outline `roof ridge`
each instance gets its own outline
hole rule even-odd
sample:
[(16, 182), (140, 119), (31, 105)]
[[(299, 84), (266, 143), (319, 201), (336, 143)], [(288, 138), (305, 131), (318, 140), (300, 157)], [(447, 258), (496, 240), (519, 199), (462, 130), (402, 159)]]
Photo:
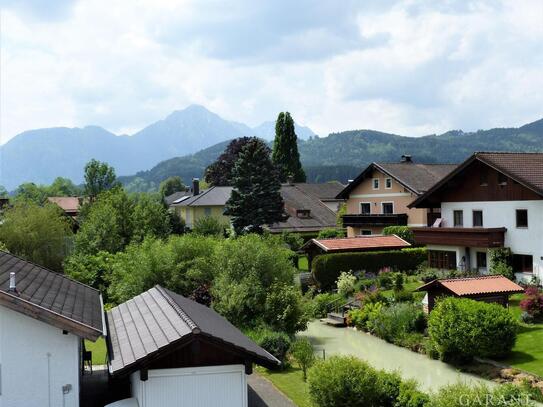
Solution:
[(201, 332), (201, 330), (195, 322), (191, 319), (189, 315), (184, 312), (181, 308), (173, 299), (166, 290), (166, 289), (161, 286), (157, 284), (155, 287), (159, 292), (176, 312), (181, 318), (190, 328), (193, 334), (197, 334)]
[(442, 282), (445, 281), (449, 282), (450, 281), (458, 281), (479, 280), (483, 279), (502, 278), (506, 278), (505, 276), (501, 275), (483, 275), (479, 276), (467, 277), (451, 278), (443, 279), (439, 279), (437, 280)]
[(55, 274), (65, 279), (73, 282), (77, 284), (93, 290), (98, 292), (101, 294), (100, 290), (93, 287), (89, 285), (83, 283), (70, 277), (65, 274), (54, 271), (46, 267), (33, 262), (23, 258), (19, 256), (4, 250), (0, 249), (0, 252), (16, 258), (20, 260), (47, 271), (47, 272)]

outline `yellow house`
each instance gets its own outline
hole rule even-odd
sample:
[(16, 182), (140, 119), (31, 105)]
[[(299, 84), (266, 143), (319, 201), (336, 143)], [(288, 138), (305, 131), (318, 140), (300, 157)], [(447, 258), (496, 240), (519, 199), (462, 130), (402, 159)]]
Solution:
[(401, 161), (396, 163), (372, 163), (354, 180), (350, 183), (338, 194), (337, 198), (346, 200), (347, 213), (343, 217), (343, 222), (349, 237), (364, 235), (381, 234), (384, 227), (396, 225), (419, 226), (426, 226), (434, 221), (440, 215), (435, 210), (423, 208), (408, 208), (409, 204), (428, 190), (435, 184), (454, 169), (457, 165), (447, 164), (421, 164), (413, 162), (411, 156), (403, 155)]
[(205, 217), (215, 217), (227, 223), (231, 220), (223, 214), (226, 202), (229, 198), (233, 187), (225, 186), (214, 186), (200, 192), (196, 187), (193, 194), (182, 196), (174, 201), (169, 205), (170, 209), (176, 212), (184, 221), (187, 227), (192, 228), (195, 222), (199, 219)]

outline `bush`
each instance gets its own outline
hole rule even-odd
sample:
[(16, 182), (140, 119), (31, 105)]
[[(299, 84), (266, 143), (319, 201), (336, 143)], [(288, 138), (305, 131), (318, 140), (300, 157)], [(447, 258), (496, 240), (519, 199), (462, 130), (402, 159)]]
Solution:
[(304, 243), (304, 241), (302, 237), (297, 233), (291, 233), (284, 231), (283, 231), (281, 235), (281, 238), (284, 243), (289, 246), (289, 247), (293, 252), (297, 252), (301, 247)]
[(428, 332), (431, 340), (442, 360), (463, 362), (471, 360), (475, 356), (486, 358), (498, 358), (506, 356), (511, 350), (516, 340), (517, 324), (510, 312), (498, 304), (486, 303), (469, 299), (462, 299), (450, 297), (438, 302), (430, 315), (428, 325)]
[(286, 333), (272, 330), (268, 328), (262, 327), (258, 329), (246, 332), (247, 336), (248, 336), (261, 347), (274, 356), (283, 363), (285, 362), (286, 356), (291, 346), (291, 339)]
[(529, 313), (525, 311), (523, 311), (520, 315), (520, 321), (526, 324), (532, 324), (536, 321), (535, 320), (534, 316)]
[(292, 334), (306, 329), (308, 320), (303, 307), (301, 294), (296, 287), (283, 284), (275, 284), (270, 287), (266, 300), (263, 317), (264, 320), (271, 328)]
[(536, 287), (528, 287), (525, 292), (525, 294), (520, 303), (520, 307), (523, 311), (531, 316), (533, 320), (543, 318), (543, 293)]
[(392, 272), (388, 271), (381, 271), (383, 272), (379, 272), (377, 279), (378, 287), (384, 290), (388, 290), (391, 289), (394, 283), (394, 275)]
[(412, 292), (410, 291), (404, 290), (400, 290), (402, 291), (395, 291), (393, 292), (393, 296), (394, 302), (413, 302), (414, 300), (414, 296)]
[(357, 294), (357, 299), (364, 305), (372, 303), (380, 303), (384, 304), (388, 303), (388, 299), (382, 294), (381, 290), (377, 289), (372, 289), (374, 290), (368, 290)]
[(414, 242), (414, 235), (410, 228), (407, 226), (389, 226), (384, 228), (382, 234), (385, 235), (395, 235), (408, 242), (409, 243), (413, 244)]
[(375, 315), (380, 313), (383, 306), (383, 304), (378, 302), (376, 303), (370, 303), (366, 304), (363, 308), (359, 309), (354, 309), (350, 311), (347, 316), (347, 321), (348, 325), (353, 326), (361, 330), (368, 330), (367, 323), (371, 316)]
[(205, 216), (196, 220), (194, 224), (192, 229), (193, 233), (204, 236), (224, 236), (225, 232), (229, 227), (229, 224), (214, 216)]
[(303, 380), (306, 381), (307, 379), (307, 370), (314, 364), (315, 360), (314, 350), (312, 345), (310, 341), (306, 338), (302, 338), (295, 341), (292, 345), (290, 349), (290, 354), (292, 358), (299, 366), (302, 370), (303, 374)]
[(512, 267), (510, 265), (503, 263), (496, 263), (490, 270), (490, 274), (495, 275), (501, 275), (509, 279), (514, 281), (515, 279), (515, 274)]
[(325, 228), (320, 231), (317, 236), (317, 239), (323, 239), (340, 238), (345, 237), (345, 229), (341, 228)]
[(336, 283), (338, 291), (338, 293), (344, 296), (347, 296), (353, 293), (354, 291), (357, 278), (353, 274), (349, 272), (342, 272), (338, 278)]
[(332, 304), (339, 304), (343, 300), (343, 296), (339, 294), (333, 293), (321, 293), (323, 294), (318, 294), (311, 300), (309, 308), (310, 308), (309, 313), (311, 317), (316, 318), (321, 318), (325, 317), (330, 310), (328, 307)]
[(367, 322), (367, 326), (370, 331), (377, 336), (389, 342), (398, 343), (408, 334), (414, 332), (420, 332), (424, 331), (425, 325), (425, 316), (420, 306), (414, 304), (402, 303), (398, 303), (382, 309), (381, 312), (371, 314)]
[(424, 407), (428, 405), (430, 400), (428, 395), (418, 390), (417, 385), (415, 381), (410, 380), (400, 383), (398, 397), (396, 402), (395, 407)]
[(472, 407), (501, 407), (505, 406), (512, 407), (531, 406), (535, 405), (529, 399), (529, 395), (519, 387), (512, 384), (506, 384), (491, 388), (483, 385), (471, 386), (464, 384), (456, 384), (443, 387), (435, 394), (431, 398), (430, 407), (463, 407), (467, 406)]
[(401, 271), (417, 270), (418, 265), (425, 261), (427, 256), (427, 252), (425, 248), (416, 248), (414, 249), (406, 249), (398, 251), (372, 252), (345, 253), (325, 254), (317, 256), (312, 263), (312, 271), (314, 279), (322, 289), (329, 289), (333, 288), (337, 279), (341, 272), (353, 270), (354, 272), (362, 270), (373, 273), (377, 273), (382, 269), (387, 267)]

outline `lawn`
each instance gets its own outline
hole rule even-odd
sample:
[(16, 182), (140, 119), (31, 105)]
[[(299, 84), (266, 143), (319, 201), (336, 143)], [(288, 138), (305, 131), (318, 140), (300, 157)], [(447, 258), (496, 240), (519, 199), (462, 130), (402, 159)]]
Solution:
[[(538, 375), (543, 377), (543, 324), (521, 324), (517, 340), (512, 352), (511, 356), (504, 360), (503, 362), (512, 366)], [(511, 296), (510, 305), (510, 310), (517, 319), (521, 313), (519, 304), (522, 294)]]
[(96, 342), (92, 342), (87, 340), (85, 342), (85, 347), (87, 351), (92, 351), (92, 365), (102, 365), (106, 364), (106, 347), (104, 338), (100, 337)]
[(311, 407), (311, 403), (310, 403), (307, 383), (303, 381), (302, 371), (299, 368), (291, 367), (283, 371), (270, 371), (261, 367), (257, 367), (256, 372), (269, 380), (282, 392), (289, 398), (299, 407)]
[(298, 259), (298, 269), (302, 271), (309, 271), (308, 268), (308, 260), (306, 256), (299, 256)]

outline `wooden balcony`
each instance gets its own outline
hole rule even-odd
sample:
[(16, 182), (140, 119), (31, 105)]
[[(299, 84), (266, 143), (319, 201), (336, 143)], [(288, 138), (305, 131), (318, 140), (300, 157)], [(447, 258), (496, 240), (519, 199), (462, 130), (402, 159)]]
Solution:
[(456, 227), (452, 228), (448, 227), (417, 227), (412, 229), (414, 233), (414, 239), (417, 244), (426, 244), (445, 245), (469, 247), (481, 247), (488, 248), (504, 246), (504, 236), (507, 229), (505, 227), (499, 228), (466, 228)]
[(362, 227), (379, 226), (377, 227), (386, 226), (397, 226), (395, 225), (403, 226), (407, 226), (408, 214), (346, 214), (342, 216), (343, 222), (344, 227)]

